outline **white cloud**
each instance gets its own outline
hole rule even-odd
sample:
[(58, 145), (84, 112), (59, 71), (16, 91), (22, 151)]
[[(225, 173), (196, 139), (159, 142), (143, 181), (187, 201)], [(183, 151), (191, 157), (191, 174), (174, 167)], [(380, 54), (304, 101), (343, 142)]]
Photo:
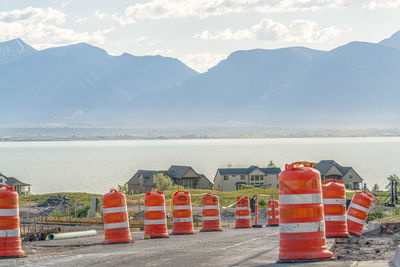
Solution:
[(370, 9), (368, 10), (373, 10), (383, 8), (390, 9), (399, 8), (400, 6), (400, 0), (381, 0), (377, 1), (373, 0), (374, 1), (371, 1), (367, 4), (363, 5), (363, 8)]
[(64, 13), (53, 8), (38, 8), (28, 7), (24, 9), (17, 9), (5, 12), (0, 12), (0, 21), (12, 23), (11, 22), (25, 23), (23, 24), (30, 23), (35, 23), (39, 24), (48, 23), (62, 24), (66, 21), (66, 17)]
[(221, 15), (233, 13), (250, 12), (259, 12), (263, 13), (274, 12), (312, 11), (324, 8), (334, 8), (346, 6), (351, 0), (197, 0), (193, 1), (181, 0), (154, 0), (144, 3), (140, 3), (127, 7), (123, 16), (113, 15), (113, 18), (123, 25), (133, 23), (138, 20), (149, 19), (177, 18), (192, 17), (205, 18), (209, 16)]
[(213, 40), (239, 40), (243, 39), (262, 40), (268, 40), (286, 42), (322, 43), (332, 41), (342, 31), (333, 26), (322, 28), (316, 22), (308, 20), (297, 20), (291, 21), (288, 25), (271, 19), (263, 19), (259, 23), (248, 28), (237, 31), (236, 32), (229, 28), (219, 32), (218, 31), (212, 32), (207, 31), (207, 30), (195, 35), (194, 38), (198, 39)]
[(61, 4), (61, 7), (64, 8), (71, 3), (72, 0), (68, 0), (64, 2)]
[(195, 35), (194, 38), (198, 39), (211, 40), (234, 40), (249, 39), (253, 39), (254, 35), (254, 34), (251, 30), (247, 29), (240, 30), (235, 32), (230, 28), (228, 28), (224, 30), (219, 32), (217, 31), (211, 32), (207, 30)]
[(105, 18), (107, 15), (103, 12), (99, 11), (101, 10), (96, 10), (94, 14), (95, 17), (101, 20)]
[(88, 21), (88, 18), (77, 18), (75, 21), (78, 23), (83, 23)]
[(217, 64), (228, 56), (227, 54), (223, 53), (220, 54), (216, 53), (202, 52), (204, 53), (195, 53), (184, 55), (185, 56), (179, 58), (183, 63), (201, 73), (205, 72), (209, 69)]
[(4, 41), (16, 38), (22, 38), (30, 44), (39, 49), (50, 47), (56, 45), (64, 45), (81, 42), (85, 42), (97, 45), (105, 43), (105, 35), (116, 29), (113, 27), (107, 29), (91, 33), (85, 32), (77, 32), (73, 30), (60, 27), (66, 20), (66, 15), (62, 12), (52, 8), (38, 8), (26, 7), (28, 8), (15, 10), (4, 12), (0, 12), (0, 40)]

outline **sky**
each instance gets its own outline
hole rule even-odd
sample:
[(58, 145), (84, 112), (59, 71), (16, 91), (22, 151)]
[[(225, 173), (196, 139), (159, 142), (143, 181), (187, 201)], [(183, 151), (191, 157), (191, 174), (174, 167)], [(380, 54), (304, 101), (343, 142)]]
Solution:
[(40, 49), (84, 42), (103, 48), (111, 55), (119, 55), (125, 52), (135, 55), (159, 55), (177, 58), (196, 71), (205, 72), (235, 51), (260, 48), (269, 49), (293, 46), (303, 46), (323, 50), (329, 50), (352, 41), (379, 42), (400, 30), (400, 0), (0, 0), (0, 42), (20, 38), (35, 48)]

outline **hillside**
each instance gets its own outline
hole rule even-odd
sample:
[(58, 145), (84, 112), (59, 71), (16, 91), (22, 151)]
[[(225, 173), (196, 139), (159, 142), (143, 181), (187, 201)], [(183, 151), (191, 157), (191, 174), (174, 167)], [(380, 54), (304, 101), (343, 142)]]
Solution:
[(120, 125), (177, 124), (181, 125), (206, 124), (220, 125), (231, 124), (240, 124), (301, 127), (306, 126), (333, 127), (340, 126), (373, 127), (377, 126), (400, 127), (400, 107), (397, 102), (400, 97), (400, 53), (399, 44), (400, 32), (379, 43), (353, 42), (329, 51), (320, 51), (302, 47), (294, 47), (270, 50), (262, 49), (235, 52), (205, 73), (198, 74), (178, 60), (159, 56), (148, 56), (140, 57), (127, 54), (112, 56), (102, 49), (85, 44), (79, 44), (37, 51), (18, 39), (5, 43), (0, 43), (0, 62), (1, 98), (5, 100), (0, 123), (11, 125), (38, 125), (42, 124), (69, 125)]

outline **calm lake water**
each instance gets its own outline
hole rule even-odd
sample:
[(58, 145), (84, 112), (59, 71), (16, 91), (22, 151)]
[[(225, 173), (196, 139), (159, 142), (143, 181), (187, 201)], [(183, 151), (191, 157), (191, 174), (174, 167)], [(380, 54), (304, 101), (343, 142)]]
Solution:
[(352, 166), (365, 180), (370, 187), (377, 182), (382, 188), (386, 183), (386, 176), (395, 173), (400, 175), (400, 137), (389, 137), (375, 138), (367, 138), (318, 138), (250, 139), (164, 140), (106, 141), (29, 142), (8, 142), (0, 143), (0, 171), (7, 176), (13, 176), (32, 185), (31, 192), (36, 193), (61, 192), (61, 191), (76, 192), (104, 193), (112, 187), (125, 182), (139, 169), (167, 169), (171, 164), (191, 165), (197, 171), (206, 175), (210, 180), (214, 179), (217, 168), (226, 166), (231, 163), (233, 167), (247, 167), (251, 165), (265, 166), (269, 160), (274, 160), (280, 168), (286, 163), (302, 160), (317, 161), (324, 159), (333, 159), (345, 166)]

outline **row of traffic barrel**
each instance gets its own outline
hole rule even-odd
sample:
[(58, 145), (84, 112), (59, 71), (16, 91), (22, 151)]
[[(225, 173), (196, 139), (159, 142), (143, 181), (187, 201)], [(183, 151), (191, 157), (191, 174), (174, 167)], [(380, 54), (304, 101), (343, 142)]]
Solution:
[[(326, 248), (326, 237), (348, 237), (350, 233), (357, 236), (361, 236), (365, 220), (372, 203), (373, 196), (366, 192), (356, 192), (346, 213), (346, 188), (340, 180), (329, 180), (321, 182), (321, 174), (308, 162), (296, 162), (291, 164), (287, 164), (279, 176), (279, 201), (273, 198), (269, 199), (267, 209), (267, 226), (279, 226), (280, 238), (279, 261), (328, 259), (333, 257), (333, 253)], [(4, 186), (0, 191), (0, 256), (20, 256), (25, 253), (22, 251), (19, 226), (18, 195), (12, 187)], [(103, 196), (104, 234), (104, 243), (123, 243), (132, 241), (125, 195), (114, 189)], [(144, 236), (152, 238), (168, 237), (168, 233), (164, 195), (162, 191), (146, 192), (145, 202)], [(194, 228), (190, 193), (183, 191), (178, 191), (173, 194), (171, 202), (172, 208), (172, 234), (194, 234)], [(206, 193), (202, 201), (202, 217), (203, 223), (200, 231), (222, 231), (220, 214), (219, 199), (217, 195)], [(243, 196), (236, 199), (236, 219), (235, 228), (252, 228), (251, 220), (250, 203), (248, 197)]]

